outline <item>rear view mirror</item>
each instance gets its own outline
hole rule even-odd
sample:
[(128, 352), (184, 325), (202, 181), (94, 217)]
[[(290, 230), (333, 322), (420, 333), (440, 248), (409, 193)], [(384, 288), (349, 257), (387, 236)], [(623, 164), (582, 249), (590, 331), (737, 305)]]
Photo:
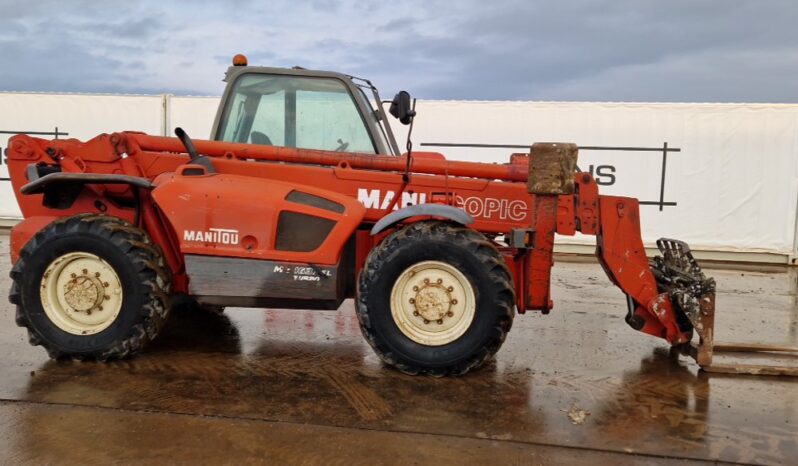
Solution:
[(407, 91), (401, 91), (396, 94), (389, 108), (389, 113), (400, 121), (403, 125), (408, 125), (412, 122), (413, 118), (416, 114), (415, 110), (413, 108), (411, 97)]

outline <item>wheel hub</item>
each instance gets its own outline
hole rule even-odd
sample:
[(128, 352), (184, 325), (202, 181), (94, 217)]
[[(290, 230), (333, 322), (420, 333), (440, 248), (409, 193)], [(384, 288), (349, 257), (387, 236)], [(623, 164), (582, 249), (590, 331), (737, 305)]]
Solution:
[(119, 314), (122, 303), (122, 286), (119, 278), (111, 266), (96, 255), (83, 252), (72, 252), (59, 257), (50, 264), (42, 277), (40, 293), (43, 308), (50, 321), (62, 330), (73, 334), (84, 335), (97, 333), (110, 326)]
[(475, 314), (475, 297), (473, 287), (466, 277), (455, 267), (450, 264), (439, 261), (424, 261), (407, 268), (398, 278), (394, 285), (391, 295), (391, 311), (394, 321), (402, 332), (413, 341), (430, 346), (438, 346), (452, 342), (464, 334), (470, 326)]
[(86, 276), (78, 276), (70, 280), (64, 286), (64, 299), (68, 305), (77, 311), (90, 313), (93, 310), (99, 308), (105, 297), (103, 285), (96, 277)]
[(439, 324), (443, 324), (443, 320), (454, 315), (451, 309), (454, 301), (455, 305), (457, 300), (453, 298), (450, 291), (453, 287), (444, 287), (442, 279), (434, 283), (430, 283), (428, 278), (421, 285), (413, 288), (418, 290), (414, 298), (411, 298), (410, 303), (414, 305), (416, 310), (417, 316), (423, 318), (426, 324), (430, 321), (435, 321)]

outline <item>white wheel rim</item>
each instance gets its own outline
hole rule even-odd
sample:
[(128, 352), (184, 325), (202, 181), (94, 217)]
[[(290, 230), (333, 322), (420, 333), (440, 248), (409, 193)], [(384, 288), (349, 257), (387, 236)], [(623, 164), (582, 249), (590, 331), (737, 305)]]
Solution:
[(473, 287), (464, 274), (448, 263), (437, 261), (424, 261), (407, 268), (396, 281), (391, 292), (391, 313), (394, 321), (402, 333), (415, 342), (429, 346), (441, 346), (455, 341), (465, 333), (474, 319), (476, 302)]
[(41, 280), (40, 291), (41, 301), (45, 313), (52, 323), (65, 332), (77, 335), (86, 335), (95, 334), (109, 327), (119, 315), (123, 299), (122, 284), (117, 274), (109, 264), (96, 255), (84, 252), (71, 252), (56, 259), (48, 266)]

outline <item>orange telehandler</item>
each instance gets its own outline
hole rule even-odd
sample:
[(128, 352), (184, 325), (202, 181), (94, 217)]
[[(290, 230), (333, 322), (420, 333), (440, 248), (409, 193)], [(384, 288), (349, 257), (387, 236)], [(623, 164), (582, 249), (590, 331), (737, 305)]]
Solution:
[[(663, 255), (649, 263), (640, 235), (639, 203), (634, 198), (600, 195), (592, 175), (576, 171), (577, 147), (573, 144), (535, 143), (527, 155), (514, 154), (506, 165), (450, 161), (434, 152), (400, 152), (376, 89), (369, 81), (337, 73), (247, 66), (245, 57), (237, 55), (226, 76), (227, 86), (213, 126), (212, 140), (193, 140), (178, 127), (175, 139), (130, 132), (100, 135), (88, 141), (46, 140), (18, 134), (9, 141), (9, 173), (24, 219), (11, 232), (12, 279), (11, 302), (17, 305), (16, 324), (27, 328), (31, 343), (44, 346), (51, 357), (104, 360), (132, 355), (156, 337), (170, 311), (170, 297), (185, 293), (204, 306), (270, 307), (335, 310), (345, 298), (354, 297), (362, 333), (383, 361), (409, 374), (459, 375), (482, 364), (500, 348), (517, 312), (551, 311), (550, 282), (554, 236), (580, 233), (597, 236), (596, 255), (611, 281), (627, 295), (627, 323), (635, 329), (660, 338), (691, 353), (703, 367), (711, 364), (715, 283), (703, 274), (684, 242), (663, 239), (658, 243)], [(415, 112), (412, 98), (404, 91), (396, 95), (387, 112), (411, 127)]]

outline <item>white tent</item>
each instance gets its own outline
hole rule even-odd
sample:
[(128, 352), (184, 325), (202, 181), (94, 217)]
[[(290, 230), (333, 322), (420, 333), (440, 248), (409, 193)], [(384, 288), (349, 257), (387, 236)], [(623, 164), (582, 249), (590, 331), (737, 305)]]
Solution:
[[(660, 236), (680, 238), (709, 257), (786, 263), (796, 256), (796, 213), (798, 209), (798, 105), (757, 104), (606, 103), (419, 101), (413, 137), (416, 150), (443, 151), (448, 158), (499, 163), (507, 161), (510, 154), (524, 149), (482, 147), (497, 145), (526, 145), (536, 141), (574, 142), (583, 147), (622, 147), (648, 150), (580, 150), (580, 168), (592, 171), (602, 185), (602, 192), (636, 197), (646, 202), (641, 208), (644, 241), (650, 246)], [(4, 150), (11, 132), (42, 132), (47, 137), (87, 139), (105, 131), (135, 130), (164, 135), (179, 125), (195, 138), (208, 137), (219, 98), (201, 97), (0, 93), (0, 145)], [(0, 218), (13, 219), (20, 215), (8, 181), (0, 181)], [(594, 243), (592, 238), (559, 237), (560, 250), (588, 251), (582, 245)], [(393, 125), (402, 146), (405, 128)], [(0, 167), (0, 178), (8, 178), (4, 160)], [(669, 150), (663, 164), (663, 150), (666, 144)]]

